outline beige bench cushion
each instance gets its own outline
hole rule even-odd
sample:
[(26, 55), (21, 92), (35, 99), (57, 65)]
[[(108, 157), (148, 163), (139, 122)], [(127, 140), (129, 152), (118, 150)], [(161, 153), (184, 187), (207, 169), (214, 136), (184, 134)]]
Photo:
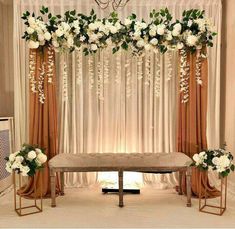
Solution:
[(120, 170), (133, 171), (150, 171), (167, 170), (170, 168), (172, 171), (182, 167), (185, 167), (190, 165), (192, 161), (188, 156), (182, 153), (177, 152), (173, 153), (90, 153), (68, 154), (59, 154), (52, 158), (49, 162), (49, 166), (51, 169), (63, 171), (116, 171)]

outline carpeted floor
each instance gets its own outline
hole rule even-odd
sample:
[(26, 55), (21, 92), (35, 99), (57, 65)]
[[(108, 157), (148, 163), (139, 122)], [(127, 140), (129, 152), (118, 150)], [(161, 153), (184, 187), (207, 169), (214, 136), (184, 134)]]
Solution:
[(74, 227), (92, 228), (97, 227), (109, 228), (113, 227), (152, 228), (163, 228), (178, 227), (183, 228), (198, 227), (209, 228), (226, 227), (235, 228), (235, 199), (230, 199), (227, 210), (222, 217), (198, 212), (198, 200), (193, 198), (193, 205), (190, 209), (185, 206), (186, 202), (185, 196), (180, 196), (176, 194), (174, 190), (157, 190), (148, 186), (141, 189), (141, 195), (131, 195), (129, 194), (124, 196), (124, 202), (125, 206), (122, 209), (117, 206), (119, 197), (115, 194), (102, 194), (100, 187), (74, 189), (66, 189), (66, 195), (62, 197), (57, 197), (57, 208), (50, 208), (50, 199), (44, 200), (43, 206), (44, 208), (42, 213), (22, 217), (18, 217), (13, 210), (13, 193), (11, 192), (0, 198), (0, 228), (15, 227), (16, 228), (28, 227), (32, 228), (39, 227), (51, 227), (55, 228)]

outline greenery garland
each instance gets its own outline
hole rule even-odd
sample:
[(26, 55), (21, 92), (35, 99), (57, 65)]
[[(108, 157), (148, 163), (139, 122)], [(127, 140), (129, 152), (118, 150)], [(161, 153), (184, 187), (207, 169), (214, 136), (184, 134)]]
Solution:
[(73, 51), (82, 48), (85, 55), (96, 53), (98, 49), (106, 48), (110, 44), (114, 53), (121, 49), (127, 50), (130, 49), (134, 55), (141, 54), (146, 50), (160, 51), (160, 53), (164, 53), (168, 50), (177, 49), (185, 49), (186, 51), (193, 52), (206, 46), (213, 47), (213, 38), (216, 34), (214, 31), (213, 26), (209, 19), (205, 17), (204, 11), (196, 9), (187, 10), (183, 12), (182, 19), (172, 22), (172, 17), (167, 8), (157, 11), (153, 9), (150, 13), (150, 23), (143, 20), (138, 20), (135, 14), (128, 16), (124, 22), (120, 21), (116, 12), (112, 12), (107, 18), (99, 19), (93, 9), (89, 15), (77, 14), (75, 10), (65, 12), (64, 16), (58, 15), (53, 15), (49, 12), (48, 8), (43, 6), (40, 11), (41, 15), (36, 17), (35, 13), (25, 12), (22, 17), (27, 28), (22, 38), (27, 41), (31, 49), (43, 48), (45, 46), (52, 46), (57, 51), (61, 52), (68, 51)]

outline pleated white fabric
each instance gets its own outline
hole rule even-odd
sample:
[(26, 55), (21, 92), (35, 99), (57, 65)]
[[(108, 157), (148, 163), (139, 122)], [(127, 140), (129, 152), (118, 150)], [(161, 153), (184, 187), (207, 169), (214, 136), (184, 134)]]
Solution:
[[(177, 72), (177, 54), (170, 52), (163, 56), (151, 52), (140, 60), (123, 53), (112, 55), (110, 50), (104, 50), (91, 57), (84, 57), (82, 53), (65, 54), (57, 56), (59, 112), (59, 151), (66, 153), (113, 152), (166, 152), (175, 151), (175, 142), (177, 106), (176, 102)], [(24, 27), (20, 20), (21, 14), (26, 10), (38, 12), (41, 5), (48, 6), (53, 13), (63, 13), (69, 9), (84, 13), (89, 13), (93, 7), (98, 16), (105, 17), (112, 11), (111, 7), (102, 11), (93, 0), (80, 1), (74, 0), (44, 0), (40, 1), (22, 0), (15, 0), (14, 5), (14, 42), (16, 46), (14, 50), (15, 107), (17, 146), (26, 140), (27, 132), (27, 113), (28, 79), (27, 75), (28, 67), (27, 49), (24, 41), (20, 40)], [(221, 31), (221, 0), (132, 0), (123, 8), (118, 10), (121, 19), (132, 13), (136, 13), (138, 17), (148, 19), (149, 12), (154, 8), (168, 7), (174, 18), (180, 18), (184, 9), (195, 8), (205, 9), (206, 15), (212, 18), (217, 32)], [(209, 54), (208, 126), (207, 133), (209, 147), (218, 147), (220, 141), (219, 137), (220, 77), (220, 32), (216, 39), (214, 48), (210, 49)], [(95, 174), (67, 174), (66, 179), (67, 186), (77, 186), (91, 184), (99, 180), (108, 179), (103, 175), (99, 176)], [(132, 182), (142, 183), (142, 181), (149, 183), (153, 181), (162, 187), (171, 186), (177, 184), (177, 177), (173, 175), (156, 176), (152, 175), (145, 175), (143, 180), (140, 174), (134, 181), (130, 174)]]

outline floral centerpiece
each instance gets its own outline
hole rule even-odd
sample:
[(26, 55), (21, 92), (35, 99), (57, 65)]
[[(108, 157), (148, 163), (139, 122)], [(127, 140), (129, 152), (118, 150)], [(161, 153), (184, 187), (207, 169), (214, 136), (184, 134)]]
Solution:
[(211, 171), (215, 171), (222, 177), (226, 177), (232, 171), (234, 171), (235, 167), (233, 163), (233, 155), (229, 152), (223, 149), (218, 149), (216, 150), (211, 150), (203, 151), (198, 154), (194, 154), (193, 158), (193, 162), (192, 165), (195, 166), (201, 170), (207, 171), (207, 170)]
[(10, 154), (9, 157), (4, 158), (7, 160), (6, 166), (6, 170), (10, 173), (14, 171), (23, 176), (33, 176), (36, 172), (36, 170), (43, 168), (43, 164), (47, 161), (47, 157), (44, 152), (44, 149), (39, 148), (39, 147), (27, 144), (24, 144), (21, 149), (21, 150)]

